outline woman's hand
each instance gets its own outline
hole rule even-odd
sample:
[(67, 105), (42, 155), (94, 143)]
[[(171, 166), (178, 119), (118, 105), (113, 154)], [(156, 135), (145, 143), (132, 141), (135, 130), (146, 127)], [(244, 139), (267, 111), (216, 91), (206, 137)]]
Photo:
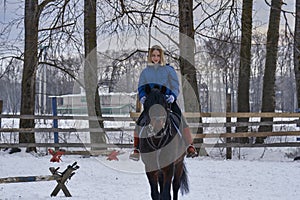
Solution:
[(146, 97), (147, 96), (143, 96), (140, 100), (140, 103), (143, 104), (145, 103)]
[(175, 97), (172, 95), (166, 95), (166, 99), (167, 103), (173, 103), (175, 101)]

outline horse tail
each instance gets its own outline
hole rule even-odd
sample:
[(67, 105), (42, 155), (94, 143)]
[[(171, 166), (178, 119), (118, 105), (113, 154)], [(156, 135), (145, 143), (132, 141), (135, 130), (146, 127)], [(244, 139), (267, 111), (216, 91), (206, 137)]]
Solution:
[(180, 180), (180, 190), (182, 195), (189, 193), (189, 182), (187, 174), (187, 170), (184, 162), (183, 165), (183, 170)]

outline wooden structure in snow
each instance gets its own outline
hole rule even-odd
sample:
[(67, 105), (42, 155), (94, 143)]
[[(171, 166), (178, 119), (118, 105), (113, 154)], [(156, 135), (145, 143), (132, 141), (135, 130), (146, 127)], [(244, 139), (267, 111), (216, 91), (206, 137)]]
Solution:
[(53, 175), (49, 175), (43, 176), (44, 175), (36, 176), (30, 176), (16, 177), (12, 177), (0, 178), (0, 184), (10, 183), (27, 182), (31, 182), (50, 181), (54, 181), (54, 179), (57, 183), (57, 184), (55, 188), (52, 192), (50, 196), (56, 196), (60, 190), (62, 190), (66, 197), (71, 197), (71, 194), (67, 188), (65, 184), (65, 182), (69, 179), (74, 175), (76, 170), (80, 168), (79, 167), (75, 161), (73, 164), (68, 166), (63, 172), (58, 172), (59, 168), (50, 167), (49, 169), (52, 174)]

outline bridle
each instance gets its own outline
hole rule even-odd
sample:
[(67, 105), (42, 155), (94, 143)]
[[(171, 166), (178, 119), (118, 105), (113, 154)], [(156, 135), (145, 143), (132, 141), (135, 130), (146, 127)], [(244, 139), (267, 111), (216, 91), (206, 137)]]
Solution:
[[(164, 120), (165, 122), (161, 130), (160, 130), (156, 134), (154, 128), (150, 122), (147, 128), (146, 133), (147, 135), (146, 140), (148, 144), (152, 149), (157, 150), (166, 145), (168, 141), (170, 136), (172, 136), (171, 125), (170, 116), (171, 108), (170, 110), (171, 106), (169, 103), (168, 106), (166, 110), (166, 116), (152, 116), (151, 119), (154, 119), (155, 122), (159, 121)], [(154, 140), (158, 141), (158, 143), (156, 145)]]

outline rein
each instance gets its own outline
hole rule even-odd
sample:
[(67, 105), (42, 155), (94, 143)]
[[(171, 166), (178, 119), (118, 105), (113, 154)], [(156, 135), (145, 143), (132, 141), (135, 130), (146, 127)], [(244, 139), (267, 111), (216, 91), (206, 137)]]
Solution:
[[(150, 139), (148, 136), (146, 140), (149, 146), (155, 150), (159, 150), (161, 147), (165, 146), (168, 141), (170, 136), (172, 136), (171, 128), (170, 125), (171, 125), (170, 120), (171, 104), (167, 104), (170, 106), (167, 109), (167, 113), (166, 122), (164, 126), (158, 133), (151, 136)], [(153, 138), (158, 139), (156, 138), (160, 138), (160, 139), (157, 145), (155, 145), (154, 140)], [(150, 130), (152, 134), (153, 131), (154, 130)], [(160, 134), (158, 137), (157, 135), (160, 133)], [(166, 132), (169, 131), (169, 133)], [(148, 131), (147, 133), (149, 133)], [(167, 137), (164, 137), (165, 136)]]

